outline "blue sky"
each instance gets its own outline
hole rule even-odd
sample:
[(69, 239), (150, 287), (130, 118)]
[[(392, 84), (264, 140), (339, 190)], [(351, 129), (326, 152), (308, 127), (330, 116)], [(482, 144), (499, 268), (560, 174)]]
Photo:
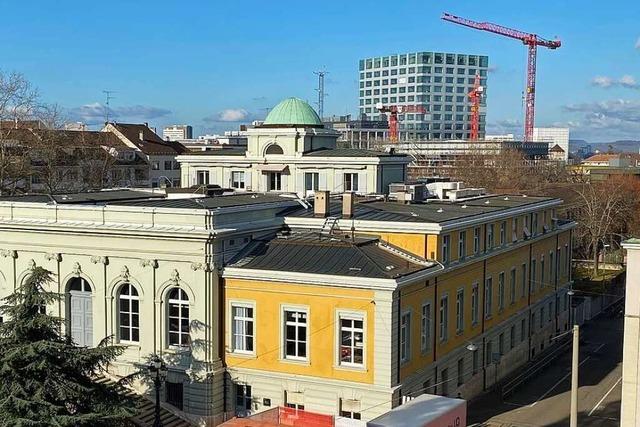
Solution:
[(35, 1), (0, 0), (2, 15), (13, 17), (0, 25), (1, 70), (21, 72), (39, 88), (44, 100), (67, 107), (71, 116), (95, 123), (102, 121), (103, 89), (115, 90), (112, 106), (119, 121), (146, 121), (157, 127), (173, 123), (191, 123), (197, 133), (237, 128), (235, 120), (261, 117), (281, 99), (292, 95), (315, 102), (316, 70), (327, 69), (325, 114), (357, 113), (358, 60), (364, 57), (423, 50), (487, 54), (494, 69), (488, 79), (488, 123), (490, 132), (520, 132), (522, 118), (521, 95), (525, 80), (525, 47), (516, 41), (454, 25), (439, 19), (443, 11), (477, 20), (485, 20), (535, 33), (547, 38), (559, 37), (564, 45), (556, 51), (538, 50), (537, 125), (570, 124), (573, 138), (584, 138), (593, 142), (640, 137), (640, 1), (603, 2), (591, 0), (514, 2), (510, 1), (350, 1), (195, 1)]

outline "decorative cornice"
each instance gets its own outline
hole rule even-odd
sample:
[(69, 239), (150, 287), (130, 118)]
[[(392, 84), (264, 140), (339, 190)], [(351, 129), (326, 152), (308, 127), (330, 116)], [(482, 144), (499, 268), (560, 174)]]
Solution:
[(94, 264), (96, 264), (100, 263), (104, 265), (108, 265), (109, 261), (107, 256), (91, 256), (91, 257), (90, 261)]
[(191, 264), (191, 269), (194, 271), (202, 270), (203, 271), (208, 272), (212, 271), (212, 266), (208, 263), (199, 262), (195, 262)]
[(44, 256), (46, 260), (52, 261), (53, 260), (57, 262), (60, 262), (62, 259), (62, 255), (59, 253), (46, 253)]
[(140, 262), (140, 266), (143, 267), (150, 267), (154, 269), (158, 268), (158, 261), (155, 259), (141, 259)]
[(8, 257), (15, 259), (18, 257), (17, 251), (15, 250), (4, 249), (0, 250), (0, 256), (5, 257), (5, 258)]

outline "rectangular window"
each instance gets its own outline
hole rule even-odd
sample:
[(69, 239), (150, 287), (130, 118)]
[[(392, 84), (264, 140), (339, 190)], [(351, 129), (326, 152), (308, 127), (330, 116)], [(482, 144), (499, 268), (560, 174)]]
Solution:
[(197, 171), (197, 176), (196, 174), (197, 181), (197, 185), (208, 185), (209, 183), (209, 171)]
[(458, 258), (460, 261), (464, 260), (466, 253), (466, 231), (463, 231), (459, 232), (458, 253)]
[(307, 312), (302, 310), (287, 310), (284, 311), (285, 326), (284, 327), (285, 342), (284, 343), (285, 351), (284, 355), (286, 359), (299, 360), (306, 360), (307, 356)]
[(500, 333), (499, 335), (498, 342), (498, 350), (500, 355), (503, 355), (504, 353), (504, 333)]
[(244, 189), (245, 187), (245, 172), (243, 171), (233, 171), (232, 174), (232, 188), (239, 189)]
[(514, 348), (515, 346), (515, 339), (516, 329), (515, 325), (512, 325), (510, 329), (510, 350)]
[(524, 298), (527, 294), (527, 267), (525, 263), (523, 263), (521, 267), (521, 298)]
[(518, 217), (513, 217), (511, 221), (512, 225), (512, 242), (516, 242), (518, 239), (517, 233), (518, 223)]
[(315, 191), (319, 190), (319, 173), (317, 172), (306, 172), (304, 176), (305, 176), (305, 190), (308, 191)]
[(506, 221), (502, 221), (500, 224), (500, 237), (499, 235), (500, 241), (500, 245), (503, 246), (506, 242)]
[(551, 285), (555, 285), (556, 272), (554, 260), (554, 252), (550, 250), (549, 255), (549, 278)]
[(441, 371), (441, 392), (443, 396), (447, 396), (448, 394), (449, 384), (448, 368), (446, 368)]
[(485, 251), (488, 251), (493, 249), (494, 243), (494, 224), (488, 224), (487, 227), (487, 239)]
[(250, 385), (239, 384), (235, 384), (236, 394), (236, 411), (247, 411), (252, 409), (251, 403), (252, 403), (251, 389)]
[(240, 353), (253, 353), (254, 349), (254, 310), (252, 306), (242, 305), (232, 305), (232, 351)]
[(478, 323), (479, 317), (479, 287), (477, 283), (472, 285), (472, 293), (471, 310), (472, 324), (475, 325)]
[(448, 296), (441, 296), (440, 305), (440, 341), (447, 341), (448, 329)]
[(442, 263), (446, 265), (449, 261), (450, 257), (450, 235), (445, 235), (443, 236), (442, 247)]
[(358, 191), (358, 174), (356, 173), (345, 173), (344, 176), (344, 191), (351, 191), (355, 192)]
[(479, 367), (479, 354), (477, 349), (472, 352), (472, 371), (474, 375), (478, 373)]
[(548, 285), (545, 281), (545, 262), (544, 255), (542, 255), (540, 261), (540, 271), (541, 275), (539, 285), (540, 289)]
[(516, 298), (516, 269), (517, 268), (513, 267), (510, 272), (510, 303), (514, 305)]
[(281, 172), (269, 172), (268, 175), (268, 190), (271, 191), (281, 191), (282, 189), (282, 176)]
[(478, 255), (480, 251), (480, 227), (475, 227), (474, 230), (473, 245), (474, 255)]
[(152, 164), (152, 170), (160, 170), (160, 162), (158, 161), (153, 161)]
[(532, 229), (532, 233), (534, 236), (538, 234), (538, 213), (536, 212), (534, 213), (533, 214)]
[(421, 329), (421, 350), (424, 354), (428, 349), (430, 344), (431, 316), (431, 303), (427, 303), (422, 306)]
[(458, 289), (456, 296), (456, 330), (458, 333), (462, 333), (464, 328), (464, 289)]
[(500, 272), (498, 277), (499, 293), (498, 297), (499, 297), (498, 303), (499, 303), (498, 307), (500, 311), (504, 309), (505, 291), (505, 276), (504, 272)]
[(353, 366), (362, 366), (364, 362), (364, 321), (362, 317), (358, 317), (342, 315), (340, 317), (340, 365)]
[(490, 365), (492, 363), (493, 355), (492, 342), (491, 340), (487, 340), (486, 347), (486, 366)]
[(298, 410), (304, 410), (305, 406), (304, 405), (304, 397), (303, 393), (299, 392), (295, 392), (285, 391), (285, 398), (284, 407), (290, 408)]
[(346, 418), (352, 419), (359, 420), (361, 419), (360, 406), (360, 401), (358, 400), (347, 399), (341, 398), (340, 401), (340, 416)]
[(165, 381), (166, 402), (175, 407), (181, 410), (183, 409), (183, 383), (177, 383)]
[(521, 330), (520, 332), (521, 342), (525, 342), (524, 341), (526, 337), (526, 319), (522, 318), (524, 319), (521, 319)]
[(404, 313), (401, 318), (400, 339), (400, 358), (401, 362), (405, 362), (409, 360), (410, 356), (410, 313)]
[(458, 387), (464, 384), (464, 360), (465, 359), (461, 358), (457, 360), (457, 385)]
[(489, 277), (486, 279), (485, 286), (485, 318), (489, 318), (491, 317), (492, 305), (492, 279), (493, 278)]
[(531, 263), (530, 285), (529, 287), (530, 293), (534, 293), (535, 292), (536, 284), (536, 261), (534, 258)]

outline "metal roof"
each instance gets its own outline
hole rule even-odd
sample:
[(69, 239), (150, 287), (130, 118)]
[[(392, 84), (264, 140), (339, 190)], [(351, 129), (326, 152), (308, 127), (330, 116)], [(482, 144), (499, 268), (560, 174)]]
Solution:
[(382, 151), (376, 151), (360, 149), (355, 149), (348, 148), (344, 149), (322, 149), (305, 153), (304, 156), (315, 157), (407, 157), (406, 154), (384, 152)]
[(321, 127), (322, 123), (318, 115), (312, 107), (306, 102), (298, 98), (291, 97), (282, 101), (271, 110), (265, 119), (264, 124), (269, 126), (280, 125), (289, 126), (293, 125), (310, 126), (317, 126)]
[(374, 239), (357, 238), (353, 240), (308, 233), (289, 237), (281, 237), (270, 240), (257, 241), (230, 263), (229, 267), (256, 270), (283, 271), (314, 274), (391, 279), (401, 277), (425, 269), (431, 268), (437, 265), (408, 254), (404, 257), (402, 251), (387, 246)]
[(161, 193), (153, 193), (149, 191), (134, 190), (128, 189), (117, 189), (113, 190), (93, 191), (73, 193), (65, 193), (49, 195), (45, 194), (29, 194), (13, 196), (4, 196), (0, 197), (0, 201), (35, 203), (70, 204), (105, 204), (110, 202), (157, 198), (163, 198), (166, 196)]
[(130, 201), (117, 201), (109, 204), (113, 205), (128, 206), (135, 206), (157, 208), (196, 209), (212, 209), (251, 205), (265, 203), (269, 203), (288, 202), (295, 203), (293, 199), (281, 197), (276, 194), (254, 194), (249, 193), (242, 194), (195, 198), (164, 199), (153, 199)]
[[(517, 195), (501, 195), (499, 196), (489, 196), (455, 202), (445, 201), (431, 201), (423, 203), (402, 204), (397, 202), (371, 201), (356, 203), (354, 207), (354, 215), (352, 219), (367, 221), (396, 222), (441, 223), (459, 219), (472, 217), (547, 201), (556, 200), (549, 197), (537, 197)], [(309, 218), (314, 217), (313, 209), (296, 208), (282, 214), (292, 217)], [(340, 200), (332, 199), (330, 205), (329, 216), (341, 218), (342, 204)]]

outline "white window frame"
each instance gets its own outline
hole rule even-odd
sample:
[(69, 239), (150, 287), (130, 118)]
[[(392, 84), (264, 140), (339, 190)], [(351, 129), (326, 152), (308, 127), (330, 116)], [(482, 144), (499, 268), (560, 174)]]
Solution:
[(425, 302), (421, 308), (421, 350), (423, 354), (429, 350), (431, 338), (432, 310), (431, 302)]
[[(304, 183), (304, 188), (305, 192), (312, 192), (319, 191), (320, 173), (316, 171), (307, 171), (309, 172), (304, 172), (304, 177), (303, 175)], [(312, 188), (307, 188), (307, 176), (310, 175), (311, 177), (310, 183)]]
[(464, 330), (464, 288), (459, 288), (456, 292), (456, 330), (457, 334), (461, 334)]
[(492, 277), (490, 276), (485, 279), (485, 297), (484, 295), (485, 301), (485, 319), (491, 318), (492, 314), (492, 292), (493, 284)]
[(196, 180), (195, 184), (198, 185), (209, 185), (210, 183), (210, 171), (208, 170), (197, 170), (196, 173)]
[[(182, 287), (174, 286), (169, 288), (166, 294), (167, 298), (166, 324), (167, 326), (167, 343), (170, 348), (184, 348), (189, 347), (191, 343), (190, 336), (190, 324), (191, 306), (189, 297), (186, 291)], [(178, 317), (178, 331), (172, 331), (170, 327), (171, 323), (170, 319), (176, 316), (170, 316), (171, 308), (172, 305), (178, 305), (179, 314)], [(187, 343), (183, 342), (183, 334), (186, 334), (182, 328), (182, 320), (184, 319), (183, 312), (185, 305), (190, 315), (186, 317), (188, 326), (186, 331), (187, 339)], [(178, 299), (173, 299), (169, 298), (170, 293), (177, 288), (179, 297)], [(177, 333), (179, 338), (178, 343), (171, 343), (171, 334)], [(187, 298), (183, 299), (183, 295)]]
[(517, 276), (516, 267), (512, 267), (510, 271), (510, 297), (511, 299), (510, 304), (514, 304), (516, 300), (516, 282)]
[(458, 259), (461, 261), (465, 259), (466, 255), (466, 230), (459, 232), (458, 251)]
[[(282, 172), (268, 172), (267, 175), (267, 187), (268, 191), (282, 191)], [(274, 179), (274, 184), (275, 184), (272, 189), (272, 176)]]
[(491, 224), (487, 224), (487, 240), (485, 250), (486, 251), (484, 252), (493, 250), (494, 246), (494, 225), (492, 222)]
[(499, 312), (503, 310), (504, 309), (505, 293), (505, 275), (504, 271), (503, 271), (498, 274), (498, 288), (499, 292), (498, 299), (498, 308)]
[(442, 263), (445, 264), (449, 263), (450, 259), (450, 236), (451, 235), (447, 234), (442, 236)]
[(345, 192), (348, 191), (356, 192), (359, 191), (358, 185), (359, 175), (357, 172), (345, 172), (343, 175), (343, 187)]
[[(122, 343), (131, 343), (140, 344), (140, 297), (136, 287), (131, 282), (125, 282), (120, 285), (117, 296), (117, 305), (118, 341)], [(128, 317), (128, 325), (122, 325), (120, 316), (124, 314)], [(128, 329), (129, 339), (122, 339), (122, 329)], [(128, 309), (127, 311), (122, 311), (121, 302), (122, 300), (126, 301)], [(138, 310), (134, 312), (133, 307), (133, 301), (138, 301)], [(138, 335), (138, 339), (133, 339), (133, 332), (137, 329)], [(123, 292), (125, 286), (129, 285), (129, 293), (125, 294)], [(133, 326), (135, 316), (137, 316), (138, 326)]]
[[(366, 361), (367, 353), (366, 349), (367, 343), (367, 330), (366, 313), (360, 312), (346, 311), (338, 310), (336, 313), (337, 322), (336, 323), (336, 347), (337, 351), (336, 357), (337, 365), (341, 367), (364, 369), (366, 366)], [(352, 338), (359, 331), (362, 335), (362, 344), (361, 348), (362, 352), (362, 363), (350, 362), (342, 362), (342, 334), (343, 330), (342, 323), (342, 319), (353, 321), (362, 321), (362, 326), (361, 330), (353, 326), (347, 329), (352, 333)], [(349, 348), (353, 349), (357, 348), (354, 340)], [(352, 359), (354, 353), (352, 350)]]
[[(310, 351), (310, 335), (309, 331), (310, 323), (309, 315), (310, 311), (308, 307), (296, 306), (281, 306), (281, 340), (282, 346), (281, 359), (286, 361), (301, 362), (308, 362), (310, 359), (309, 349)], [(293, 322), (291, 326), (301, 327), (301, 325), (305, 325), (305, 335), (304, 339), (305, 345), (305, 356), (303, 357), (295, 355), (287, 355), (287, 329), (288, 323), (286, 319), (286, 312), (290, 312), (305, 313), (305, 324), (297, 321)], [(302, 341), (298, 335), (298, 332), (296, 328), (296, 336), (294, 340), (296, 344), (296, 355), (298, 352), (298, 343)]]
[[(400, 345), (400, 362), (404, 363), (408, 362), (411, 358), (411, 311), (406, 311), (401, 314), (400, 330), (399, 337)], [(407, 320), (405, 323), (405, 318)]]
[(473, 247), (474, 255), (478, 255), (480, 252), (480, 227), (475, 227), (474, 230), (473, 243)]
[(499, 237), (500, 241), (500, 246), (504, 246), (506, 243), (506, 221), (502, 221), (500, 224), (500, 233)]
[(448, 316), (449, 309), (448, 298), (448, 294), (445, 294), (440, 297), (439, 306), (439, 338), (441, 342), (447, 341), (448, 337), (448, 326), (449, 314)]
[(471, 311), (472, 317), (471, 322), (472, 320), (472, 325), (477, 325), (479, 322), (479, 285), (477, 282), (472, 284), (472, 304)]
[[(255, 302), (237, 301), (229, 301), (229, 317), (230, 315), (229, 323), (230, 327), (229, 346), (233, 354), (250, 355), (255, 355), (256, 347), (256, 315)], [(252, 316), (251, 318), (243, 316), (238, 319), (245, 323), (252, 323), (252, 335), (245, 334), (247, 333), (241, 335), (245, 337), (251, 336), (252, 350), (249, 350), (240, 348), (236, 348), (236, 323), (235, 308), (243, 308), (252, 309)]]
[[(235, 189), (245, 189), (246, 187), (246, 172), (244, 171), (232, 171), (231, 174), (231, 187)], [(242, 178), (238, 180), (236, 180), (236, 178), (237, 174), (238, 175)]]

